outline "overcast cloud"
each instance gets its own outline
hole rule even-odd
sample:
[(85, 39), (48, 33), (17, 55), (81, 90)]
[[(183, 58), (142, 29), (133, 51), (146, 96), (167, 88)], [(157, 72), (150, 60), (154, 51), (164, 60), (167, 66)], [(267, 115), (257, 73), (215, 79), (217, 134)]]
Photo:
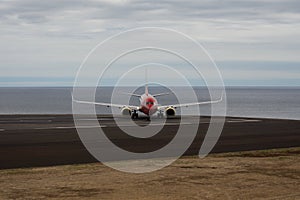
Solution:
[[(44, 1), (36, 0), (1, 0), (0, 5), (0, 55), (1, 63), (0, 86), (40, 85), (72, 85), (73, 78), (83, 58), (96, 44), (110, 36), (124, 30), (144, 26), (166, 27), (186, 33), (202, 43), (216, 61), (224, 75), (225, 83), (229, 85), (300, 85), (300, 2), (295, 0), (254, 0), (250, 1), (238, 0), (221, 0), (187, 1), (167, 0), (155, 1), (105, 0), (101, 1), (95, 0)], [(36, 77), (44, 77), (43, 81)], [(262, 82), (265, 76), (266, 82)]]

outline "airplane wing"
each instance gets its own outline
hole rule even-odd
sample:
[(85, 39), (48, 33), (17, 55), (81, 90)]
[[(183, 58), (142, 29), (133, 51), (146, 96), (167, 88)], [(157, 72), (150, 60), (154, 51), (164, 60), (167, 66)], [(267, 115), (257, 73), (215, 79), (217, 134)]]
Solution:
[(116, 107), (121, 109), (125, 107), (127, 107), (133, 110), (137, 110), (140, 108), (137, 106), (130, 105), (114, 104), (111, 103), (97, 102), (83, 101), (74, 99), (72, 94), (72, 101), (78, 103), (85, 104), (89, 104), (102, 106), (111, 107)]
[(209, 101), (198, 102), (188, 103), (180, 104), (166, 105), (160, 106), (158, 107), (159, 111), (161, 109), (165, 109), (171, 107), (176, 109), (177, 108), (182, 107), (186, 107), (200, 105), (205, 105), (217, 103), (221, 102), (223, 99), (223, 93), (221, 97), (221, 98), (217, 100)]

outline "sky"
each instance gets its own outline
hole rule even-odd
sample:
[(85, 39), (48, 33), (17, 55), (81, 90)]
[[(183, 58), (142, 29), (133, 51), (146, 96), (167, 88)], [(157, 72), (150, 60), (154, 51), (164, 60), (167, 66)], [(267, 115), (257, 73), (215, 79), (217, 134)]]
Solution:
[[(78, 69), (86, 55), (100, 42), (113, 35), (133, 28), (144, 27), (159, 27), (173, 29), (189, 35), (204, 46), (216, 63), (222, 75), (225, 85), (230, 86), (300, 86), (300, 2), (296, 0), (211, 0), (193, 1), (165, 0), (155, 1), (138, 0), (134, 1), (128, 0), (61, 0), (46, 1), (34, 0), (0, 0), (0, 87), (41, 86), (72, 86)], [(106, 85), (114, 83), (108, 79)], [(111, 75), (111, 79), (118, 78)], [(165, 75), (165, 79), (171, 78)]]

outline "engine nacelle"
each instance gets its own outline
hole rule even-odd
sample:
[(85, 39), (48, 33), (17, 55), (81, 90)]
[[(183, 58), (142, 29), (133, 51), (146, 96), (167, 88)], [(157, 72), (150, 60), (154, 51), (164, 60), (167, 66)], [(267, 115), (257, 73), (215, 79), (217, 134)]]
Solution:
[(123, 115), (127, 115), (131, 116), (132, 110), (128, 107), (124, 107), (123, 109), (122, 107), (121, 114)]
[(165, 109), (165, 114), (167, 117), (174, 116), (175, 116), (176, 112), (175, 108), (171, 107), (169, 107)]

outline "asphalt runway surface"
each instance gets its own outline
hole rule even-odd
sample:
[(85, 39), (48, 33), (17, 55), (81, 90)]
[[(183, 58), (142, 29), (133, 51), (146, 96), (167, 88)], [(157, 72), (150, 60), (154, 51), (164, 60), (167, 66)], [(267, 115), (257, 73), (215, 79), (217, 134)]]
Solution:
[[(0, 169), (27, 167), (49, 166), (58, 165), (97, 162), (95, 158), (88, 152), (82, 143), (75, 128), (72, 115), (0, 115)], [(300, 121), (292, 120), (243, 118), (227, 117), (221, 136), (211, 153), (279, 148), (294, 147), (300, 146)], [(106, 135), (114, 144), (127, 151), (139, 153), (144, 153), (157, 150), (165, 146), (173, 139), (177, 132), (180, 121), (180, 117), (168, 119), (160, 132), (149, 138), (135, 138), (122, 132), (111, 116), (98, 116), (99, 123)], [(197, 134), (189, 148), (185, 151), (184, 155), (197, 155), (202, 143), (209, 125), (210, 117), (201, 117)], [(89, 126), (90, 117), (82, 117), (81, 120), (85, 121), (85, 126), (81, 129), (99, 129), (99, 127)], [(130, 119), (123, 117), (117, 121), (124, 127), (131, 127)], [(191, 116), (183, 126), (192, 126), (200, 120)], [(134, 122), (140, 126), (146, 126), (150, 123), (144, 119), (139, 119)], [(159, 126), (163, 124), (161, 119), (152, 119), (152, 126)], [(186, 133), (187, 138), (190, 133)]]

